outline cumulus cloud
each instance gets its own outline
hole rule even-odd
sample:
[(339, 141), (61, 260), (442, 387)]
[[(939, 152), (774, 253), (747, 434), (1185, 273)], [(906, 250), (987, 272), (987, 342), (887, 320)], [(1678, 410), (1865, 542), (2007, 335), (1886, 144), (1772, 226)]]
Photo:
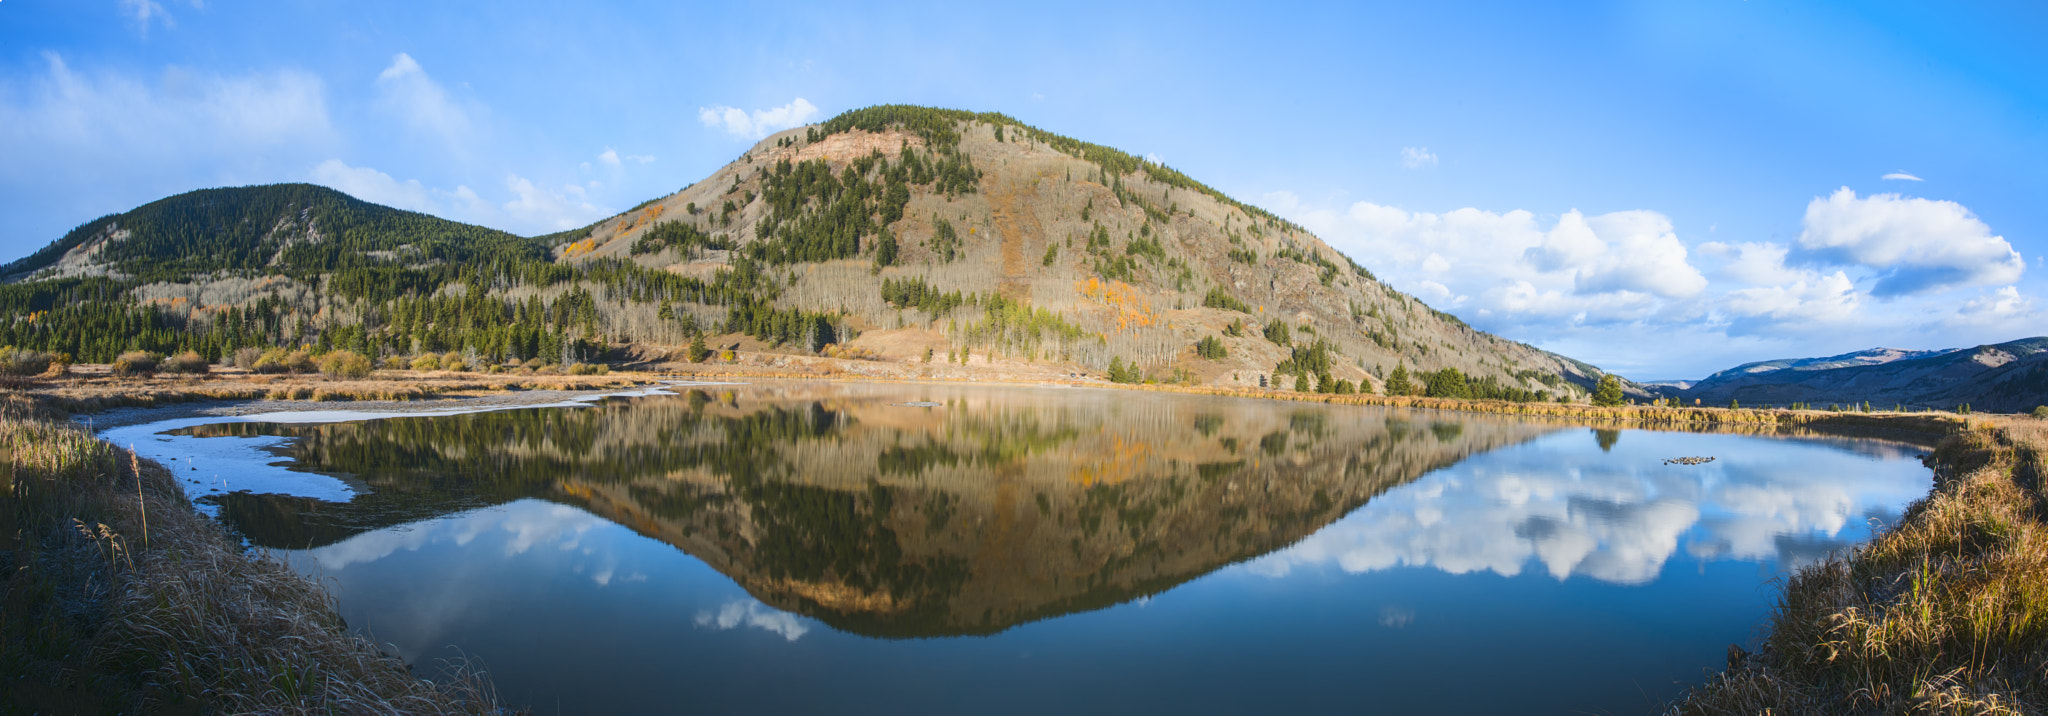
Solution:
[(407, 53), (398, 53), (386, 68), (380, 72), (375, 82), (378, 93), (377, 105), (384, 111), (398, 118), (412, 131), (434, 138), (451, 151), (460, 152), (476, 134), (471, 108), (456, 100)]
[(1923, 294), (1956, 287), (1984, 286), (2015, 283), (2024, 269), (2024, 260), (2003, 237), (1993, 235), (1989, 227), (1959, 203), (1883, 194), (1860, 198), (1846, 186), (1826, 198), (1816, 198), (1808, 204), (1799, 246), (1822, 261), (1868, 267), (1881, 272), (1871, 294), (1881, 297)]
[(1438, 161), (1438, 156), (1424, 147), (1404, 147), (1401, 151), (1401, 157), (1403, 166), (1408, 169), (1420, 169), (1436, 165)]
[(722, 128), (733, 136), (757, 140), (780, 131), (805, 124), (818, 114), (818, 108), (799, 96), (785, 106), (764, 110), (758, 109), (751, 112), (728, 106), (716, 106), (700, 109), (699, 117), (704, 126), (711, 128)]
[(1909, 173), (1902, 171), (1884, 174), (1881, 179), (1885, 180), (1908, 181), (1921, 182), (1925, 180)]
[(1442, 213), (1416, 212), (1360, 201), (1340, 211), (1306, 206), (1289, 193), (1266, 197), (1279, 211), (1323, 236), (1397, 287), (1443, 306), (1471, 310), (1468, 316), (1492, 325), (1532, 323), (1595, 324), (1636, 321), (1669, 309), (1701, 292), (1708, 282), (1689, 262), (1687, 247), (1679, 240), (1668, 219), (1654, 212), (1638, 211), (1589, 216), (1571, 210), (1547, 227), (1528, 211), (1491, 212), (1470, 207)]
[[(1526, 210), (1494, 211), (1472, 208), (1422, 213), (1364, 201), (1336, 207), (1313, 205), (1288, 192), (1269, 193), (1262, 203), (1324, 238), (1395, 287), (1482, 328), (1629, 373), (1644, 365), (1664, 377), (1710, 373), (1738, 362), (1791, 355), (1826, 355), (1854, 345), (1962, 345), (2009, 339), (2026, 316), (2037, 316), (2028, 297), (1999, 289), (1995, 295), (1957, 296), (1965, 289), (2014, 286), (2026, 265), (2010, 244), (1959, 204), (1887, 194), (1861, 197), (1846, 189), (1808, 205), (1803, 235), (1791, 242), (1730, 240), (1689, 243), (1661, 211), (1638, 210), (1589, 215), (1573, 210), (1548, 220)], [(1672, 340), (1646, 343), (1635, 339), (1650, 329)]]
[(1946, 321), (1949, 325), (1964, 326), (1996, 326), (2014, 324), (2037, 317), (2032, 299), (2021, 294), (2016, 286), (2004, 286), (1987, 295), (1981, 295), (1967, 301)]

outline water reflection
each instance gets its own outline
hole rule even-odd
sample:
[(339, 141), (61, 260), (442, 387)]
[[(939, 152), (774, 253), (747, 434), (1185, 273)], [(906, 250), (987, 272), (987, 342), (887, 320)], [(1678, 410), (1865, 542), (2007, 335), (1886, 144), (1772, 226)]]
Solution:
[[(1577, 576), (1618, 584), (1641, 584), (1655, 579), (1679, 550), (1702, 560), (1766, 560), (1791, 568), (1866, 539), (1873, 523), (1890, 519), (1900, 507), (1928, 489), (1928, 479), (1909, 471), (1871, 472), (1868, 461), (1850, 452), (1818, 448), (1813, 441), (1635, 432), (1623, 443), (1619, 431), (1595, 430), (1595, 442), (1611, 459), (1584, 460), (1576, 435), (1559, 434), (1516, 449), (1484, 454), (1377, 498), (1344, 519), (1292, 547), (1256, 561), (1249, 569), (1278, 577), (1301, 565), (1332, 565), (1353, 574), (1404, 566), (1426, 566), (1457, 574), (1484, 570), (1511, 577), (1534, 565), (1559, 580)], [(1665, 465), (1662, 459), (1704, 450), (1718, 459), (1704, 465)]]
[[(150, 440), (169, 450), (214, 441), (267, 445), (309, 476), (350, 484), (354, 499), (243, 493), (206, 497), (233, 526), (334, 586), (345, 618), (418, 666), (461, 652), (485, 659), (512, 702), (569, 713), (705, 712), (710, 713), (1608, 713), (1652, 710), (1750, 636), (1769, 608), (1768, 580), (1786, 567), (1853, 543), (1928, 488), (1927, 472), (1887, 443), (1596, 430), (1454, 415), (1088, 390), (766, 383), (555, 409), (324, 424), (190, 425)], [(1664, 465), (1667, 457), (1716, 456), (1707, 466)]]
[[(857, 633), (896, 637), (992, 633), (1022, 622), (1124, 602), (1297, 542), (1385, 491), (1466, 456), (1534, 438), (1557, 427), (1483, 419), (1413, 421), (1402, 414), (1265, 403), (1071, 390), (995, 391), (939, 387), (919, 389), (917, 397), (939, 407), (905, 407), (901, 388), (805, 385), (748, 393), (693, 391), (683, 395), (610, 401), (579, 409), (526, 410), (315, 425), (244, 423), (183, 428), (182, 436), (281, 436), (297, 470), (345, 474), (368, 490), (347, 503), (247, 493), (212, 497), (225, 520), (260, 545), (295, 549), (335, 544), (369, 555), (431, 538), (422, 531), (372, 532), (381, 528), (530, 497), (574, 506), (675, 546), (734, 578), (761, 602)], [(324, 565), (349, 564), (361, 558), (323, 551)]]

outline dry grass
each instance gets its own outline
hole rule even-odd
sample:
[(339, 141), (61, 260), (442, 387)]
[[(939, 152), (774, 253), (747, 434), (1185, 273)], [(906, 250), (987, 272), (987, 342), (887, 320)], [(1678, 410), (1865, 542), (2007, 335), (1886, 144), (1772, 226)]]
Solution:
[(438, 398), (488, 395), (527, 390), (598, 390), (632, 385), (651, 376), (619, 375), (581, 376), (461, 373), (438, 371), (380, 371), (361, 378), (335, 378), (316, 375), (265, 375), (240, 372), (198, 376), (159, 376), (151, 378), (109, 378), (93, 373), (23, 382), (10, 388), (31, 394), (47, 405), (78, 414), (125, 407), (149, 407), (204, 400), (412, 401)]
[(0, 552), (6, 571), (0, 595), (0, 672), (11, 676), (0, 692), (0, 710), (25, 712), (432, 713), (491, 713), (500, 711), (485, 675), (456, 668), (440, 684), (418, 679), (401, 660), (382, 654), (375, 644), (345, 629), (327, 592), (277, 560), (247, 552), (210, 521), (194, 512), (167, 470), (99, 440), (22, 395), (0, 395), (0, 446), (8, 467)]
[(1936, 470), (1936, 488), (1930, 496), (1914, 504), (1898, 525), (1854, 552), (1805, 569), (1788, 582), (1760, 652), (1732, 660), (1731, 667), (1669, 709), (1672, 714), (1832, 713), (2037, 714), (2048, 708), (2048, 524), (2048, 497), (2040, 488), (2048, 463), (2048, 427), (2027, 417), (1979, 421), (1942, 444), (1930, 459)]

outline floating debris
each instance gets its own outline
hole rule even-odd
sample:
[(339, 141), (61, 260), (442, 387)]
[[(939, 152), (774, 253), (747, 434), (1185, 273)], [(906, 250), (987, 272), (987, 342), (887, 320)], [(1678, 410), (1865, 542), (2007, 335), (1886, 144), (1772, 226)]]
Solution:
[(1665, 459), (1664, 464), (1669, 465), (1673, 464), (1686, 465), (1699, 465), (1708, 463), (1714, 461), (1715, 457), (1685, 457)]
[(928, 401), (911, 401), (913, 402), (896, 403), (892, 406), (911, 407), (923, 407), (927, 408), (936, 407), (943, 407), (944, 403)]

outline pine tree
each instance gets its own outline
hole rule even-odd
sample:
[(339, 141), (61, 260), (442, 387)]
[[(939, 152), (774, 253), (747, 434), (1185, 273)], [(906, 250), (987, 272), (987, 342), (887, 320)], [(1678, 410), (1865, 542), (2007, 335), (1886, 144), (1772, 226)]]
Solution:
[(1409, 372), (1404, 363), (1399, 365), (1386, 382), (1386, 394), (1391, 396), (1408, 395), (1412, 389)]
[(702, 334), (700, 333), (694, 336), (687, 350), (687, 357), (691, 363), (702, 363), (710, 352), (704, 342)]
[(1622, 389), (1618, 377), (1612, 374), (1607, 374), (1601, 378), (1592, 397), (1592, 404), (1596, 406), (1620, 406), (1624, 399)]

